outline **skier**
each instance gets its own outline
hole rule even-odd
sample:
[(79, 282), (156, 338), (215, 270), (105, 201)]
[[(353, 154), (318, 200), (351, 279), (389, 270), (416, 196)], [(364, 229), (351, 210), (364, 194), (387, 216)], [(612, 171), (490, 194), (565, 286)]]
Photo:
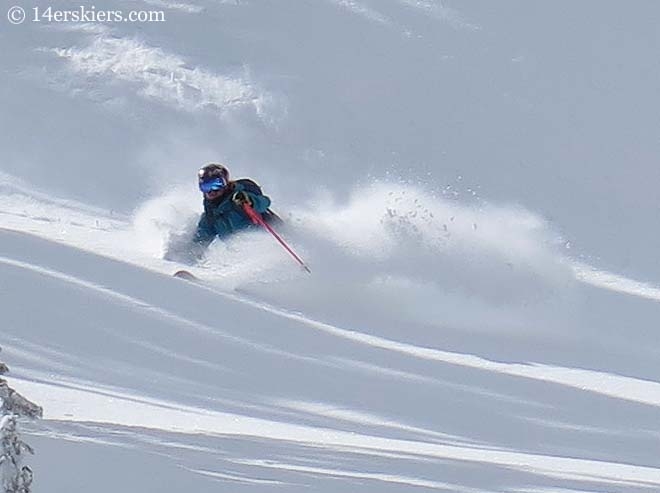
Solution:
[(244, 210), (244, 205), (248, 204), (255, 211), (268, 223), (281, 222), (278, 216), (269, 209), (272, 200), (267, 196), (263, 195), (261, 188), (254, 181), (247, 179), (230, 180), (228, 168), (221, 164), (212, 163), (205, 166), (198, 171), (198, 186), (204, 197), (204, 211), (201, 216), (193, 239), (197, 252), (201, 252), (216, 238), (222, 238), (244, 229), (255, 226)]
[[(192, 242), (188, 241), (188, 247), (182, 251), (171, 242), (164, 259), (188, 263), (192, 263), (201, 259), (206, 248), (216, 238), (223, 238), (235, 232), (252, 227), (260, 226), (267, 230), (300, 265), (306, 272), (311, 273), (310, 269), (270, 225), (284, 223), (269, 207), (271, 202), (269, 197), (263, 195), (261, 188), (254, 181), (247, 179), (230, 180), (228, 170), (223, 164), (211, 163), (198, 170), (198, 186), (204, 197), (204, 211), (199, 220)], [(184, 270), (179, 270), (173, 276), (189, 280), (199, 281), (194, 274)]]

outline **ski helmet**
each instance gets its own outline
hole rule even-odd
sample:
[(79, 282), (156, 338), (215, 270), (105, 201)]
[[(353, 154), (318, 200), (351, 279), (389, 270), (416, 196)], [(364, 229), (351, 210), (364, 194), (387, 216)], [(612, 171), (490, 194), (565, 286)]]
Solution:
[(229, 181), (229, 171), (224, 165), (213, 163), (211, 163), (201, 168), (198, 172), (198, 181), (200, 190), (205, 193), (222, 189), (228, 185)]

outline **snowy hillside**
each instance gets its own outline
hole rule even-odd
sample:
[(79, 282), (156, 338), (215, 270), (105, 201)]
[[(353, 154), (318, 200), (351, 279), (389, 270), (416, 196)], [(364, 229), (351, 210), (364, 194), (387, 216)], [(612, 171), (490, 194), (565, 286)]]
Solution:
[[(660, 318), (656, 221), (657, 95), (657, 5), (640, 3), (635, 10), (601, 2), (495, 3), (392, 0), (271, 2), (193, 0), (189, 2), (114, 0), (94, 9), (162, 11), (164, 23), (36, 22), (29, 17), (49, 4), (24, 5), (27, 21), (2, 27), (0, 100), (0, 354), (10, 386), (43, 408), (43, 419), (18, 421), (22, 437), (36, 452), (26, 460), (34, 472), (33, 491), (355, 492), (420, 491), (552, 493), (660, 491), (660, 348), (657, 334)], [(267, 233), (251, 232), (212, 245), (204, 262), (190, 268), (202, 281), (196, 284), (171, 277), (182, 265), (162, 259), (171, 238), (189, 234), (202, 205), (194, 178), (197, 168), (208, 161), (226, 161), (234, 174), (258, 180), (287, 224), (279, 230), (309, 264), (313, 275), (303, 272)], [(53, 9), (80, 8), (58, 0)]]
[[(305, 234), (312, 266), (319, 267), (312, 277), (296, 270), (281, 251), (268, 252), (268, 236), (252, 238), (264, 245), (254, 255), (260, 262), (240, 262), (241, 240), (227, 247), (236, 265), (233, 273), (211, 266), (195, 270), (208, 282), (198, 285), (169, 277), (176, 265), (135, 254), (128, 263), (72, 246), (96, 236), (92, 251), (121, 253), (121, 245), (141, 235), (131, 224), (89, 213), (73, 203), (37, 205), (15, 191), (4, 208), (7, 223), (39, 235), (3, 230), (0, 255), (3, 291), (3, 355), (11, 365), (10, 384), (44, 407), (44, 420), (23, 425), (37, 453), (31, 461), (38, 476), (34, 491), (69, 490), (217, 491), (218, 487), (239, 491), (374, 491), (418, 489), (461, 491), (652, 491), (659, 487), (657, 410), (660, 400), (654, 330), (659, 308), (657, 290), (556, 258), (527, 228), (511, 232), (507, 245), (519, 252), (501, 252), (497, 240), (470, 228), (456, 234), (458, 244), (436, 252), (466, 272), (455, 285), (441, 279), (442, 261), (425, 281), (412, 274), (423, 265), (425, 248), (420, 248), (412, 265), (388, 263), (391, 275), (379, 270), (385, 262), (362, 256), (359, 241), (381, 241), (364, 252), (377, 251), (386, 258), (387, 234), (354, 235), (357, 246), (348, 250), (315, 243), (313, 232)], [(320, 266), (321, 261), (352, 262), (350, 271), (332, 272)], [(253, 271), (264, 263), (268, 265), (255, 281)], [(508, 218), (521, 229), (523, 217)], [(490, 283), (510, 285), (502, 293)]]

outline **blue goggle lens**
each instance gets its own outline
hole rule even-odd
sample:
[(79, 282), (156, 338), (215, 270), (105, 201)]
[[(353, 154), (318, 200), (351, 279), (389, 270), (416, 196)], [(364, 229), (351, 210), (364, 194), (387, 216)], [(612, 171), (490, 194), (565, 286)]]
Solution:
[(214, 191), (220, 190), (226, 186), (226, 183), (224, 179), (220, 177), (217, 177), (210, 180), (199, 183), (199, 189), (204, 193), (208, 193)]

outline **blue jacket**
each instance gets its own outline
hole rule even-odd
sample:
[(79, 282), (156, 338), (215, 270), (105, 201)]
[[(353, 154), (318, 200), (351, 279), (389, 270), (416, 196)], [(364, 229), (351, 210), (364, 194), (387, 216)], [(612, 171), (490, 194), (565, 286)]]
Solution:
[(270, 213), (268, 209), (271, 203), (270, 198), (264, 195), (258, 185), (249, 179), (241, 179), (230, 183), (225, 193), (220, 197), (212, 201), (204, 198), (204, 212), (201, 216), (193, 239), (194, 243), (205, 246), (209, 245), (216, 237), (222, 238), (241, 230), (255, 226), (250, 219), (240, 207), (232, 201), (232, 196), (237, 192), (245, 192), (251, 200), (253, 209), (268, 221)]

